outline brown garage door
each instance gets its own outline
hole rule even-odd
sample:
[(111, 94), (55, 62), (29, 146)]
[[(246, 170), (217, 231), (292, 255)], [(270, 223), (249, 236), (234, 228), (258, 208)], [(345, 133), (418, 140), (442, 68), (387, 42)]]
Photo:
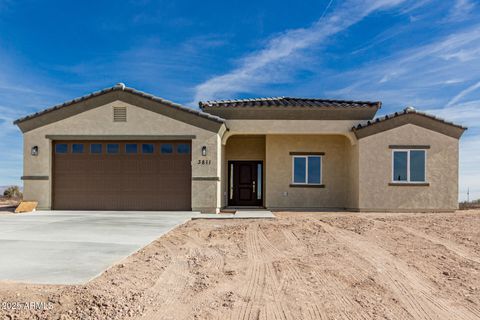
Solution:
[(53, 146), (53, 208), (59, 210), (191, 210), (191, 141), (54, 141)]

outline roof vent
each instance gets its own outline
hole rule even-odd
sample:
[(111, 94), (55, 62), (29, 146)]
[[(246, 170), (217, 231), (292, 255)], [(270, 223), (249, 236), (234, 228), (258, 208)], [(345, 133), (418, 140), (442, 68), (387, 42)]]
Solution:
[(407, 106), (404, 110), (405, 113), (414, 112), (417, 110), (412, 106)]
[(127, 122), (127, 108), (123, 106), (114, 106), (113, 109), (113, 121), (116, 122)]
[(125, 88), (125, 84), (120, 82), (121, 83), (117, 83), (115, 86), (115, 88), (121, 89), (123, 91)]

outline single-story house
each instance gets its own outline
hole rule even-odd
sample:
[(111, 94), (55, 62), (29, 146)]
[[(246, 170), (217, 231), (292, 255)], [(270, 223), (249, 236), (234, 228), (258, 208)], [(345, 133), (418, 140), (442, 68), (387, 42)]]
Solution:
[(14, 121), (24, 134), (24, 198), (38, 201), (40, 209), (73, 210), (199, 210), (203, 212), (216, 212), (227, 207), (316, 210), (343, 209), (362, 211), (453, 211), (458, 205), (459, 138), (467, 128), (409, 108), (397, 113), (374, 119), (381, 102), (348, 101), (283, 97), (199, 102), (200, 110), (192, 109), (120, 84), (64, 103)]

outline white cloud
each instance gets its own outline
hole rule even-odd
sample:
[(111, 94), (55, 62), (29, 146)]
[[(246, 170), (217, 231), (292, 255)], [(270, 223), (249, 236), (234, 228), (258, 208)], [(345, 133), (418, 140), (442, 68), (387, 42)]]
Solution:
[(320, 18), (308, 28), (295, 29), (287, 31), (270, 39), (264, 48), (241, 59), (238, 67), (227, 73), (210, 79), (196, 87), (195, 101), (213, 99), (223, 97), (230, 97), (238, 93), (250, 91), (263, 84), (287, 81), (284, 74), (291, 64), (302, 63), (301, 51), (317, 45), (361, 20), (376, 10), (386, 9), (404, 2), (404, 0), (381, 0), (364, 2), (351, 0), (345, 2), (336, 10), (329, 14), (322, 14)]
[(468, 87), (463, 90), (449, 101), (446, 106), (447, 107), (451, 106), (457, 103), (467, 96), (471, 93), (476, 91), (476, 90), (480, 88), (480, 81)]
[(461, 21), (466, 19), (470, 16), (472, 12), (475, 7), (475, 3), (473, 1), (469, 0), (455, 0), (455, 2), (448, 17), (447, 16), (447, 21), (452, 21), (456, 22)]

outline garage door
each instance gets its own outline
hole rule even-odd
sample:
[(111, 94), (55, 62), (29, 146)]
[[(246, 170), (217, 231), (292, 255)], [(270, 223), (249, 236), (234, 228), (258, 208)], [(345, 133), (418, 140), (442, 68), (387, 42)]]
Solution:
[(53, 208), (59, 210), (191, 210), (191, 141), (54, 141), (53, 146)]

